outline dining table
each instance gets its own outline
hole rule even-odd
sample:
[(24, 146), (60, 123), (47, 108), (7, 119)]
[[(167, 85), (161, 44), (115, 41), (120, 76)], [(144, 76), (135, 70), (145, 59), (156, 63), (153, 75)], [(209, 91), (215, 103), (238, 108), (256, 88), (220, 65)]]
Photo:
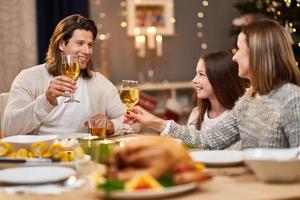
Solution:
[[(246, 165), (243, 164), (235, 166), (223, 166), (206, 167), (205, 170), (213, 175), (212, 179), (199, 183), (197, 188), (191, 191), (173, 196), (167, 197), (162, 199), (183, 200), (194, 200), (199, 199), (203, 200), (207, 199), (211, 200), (216, 199), (241, 199), (245, 200), (250, 199), (300, 199), (300, 176), (295, 182), (285, 183), (266, 183), (261, 181), (248, 169)], [(57, 195), (44, 195), (17, 193), (12, 194), (4, 192), (1, 188), (0, 184), (0, 200), (83, 200), (98, 200), (105, 199), (96, 188), (92, 188), (90, 184), (86, 184), (77, 189)], [(129, 136), (120, 136), (119, 138), (125, 138)]]

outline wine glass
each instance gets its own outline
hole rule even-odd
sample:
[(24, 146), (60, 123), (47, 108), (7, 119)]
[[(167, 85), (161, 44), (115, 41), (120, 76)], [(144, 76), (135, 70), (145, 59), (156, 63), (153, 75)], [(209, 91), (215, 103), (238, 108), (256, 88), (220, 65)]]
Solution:
[[(61, 73), (61, 74), (74, 80), (76, 79), (80, 72), (80, 67), (79, 63), (78, 58), (72, 55), (62, 55)], [(75, 102), (79, 103), (81, 101), (74, 99), (73, 93), (71, 93), (71, 95), (69, 99), (64, 102), (64, 103)]]
[[(122, 83), (120, 89), (120, 98), (123, 104), (125, 105), (126, 109), (130, 109), (131, 108), (138, 103), (139, 99), (139, 92), (138, 81), (130, 80), (122, 80)], [(134, 132), (132, 128), (127, 124), (122, 123), (124, 124), (123, 125), (120, 131), (124, 133), (130, 133)]]

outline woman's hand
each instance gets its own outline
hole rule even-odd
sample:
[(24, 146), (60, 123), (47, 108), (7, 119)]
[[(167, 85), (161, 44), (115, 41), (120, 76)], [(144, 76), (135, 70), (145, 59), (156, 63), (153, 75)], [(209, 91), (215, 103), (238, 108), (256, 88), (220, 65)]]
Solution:
[(140, 106), (136, 106), (132, 108), (127, 110), (127, 111), (125, 114), (125, 118), (124, 122), (130, 124), (136, 123), (136, 122), (140, 123), (145, 127), (154, 129), (159, 132), (163, 131), (166, 125), (166, 121), (152, 114), (141, 107)]

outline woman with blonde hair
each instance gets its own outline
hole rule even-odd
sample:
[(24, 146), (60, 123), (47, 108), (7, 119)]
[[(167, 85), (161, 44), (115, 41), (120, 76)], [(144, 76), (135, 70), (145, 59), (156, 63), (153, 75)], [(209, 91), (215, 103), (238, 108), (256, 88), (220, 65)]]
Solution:
[[(198, 131), (199, 134), (175, 123), (171, 123), (168, 132), (160, 135), (176, 137), (183, 141), (203, 149), (224, 149), (235, 143), (236, 141), (241, 140), (242, 148), (285, 148), (298, 147), (300, 143), (300, 72), (293, 53), (291, 37), (281, 25), (272, 20), (261, 20), (250, 24), (244, 27), (238, 37), (237, 44), (238, 50), (232, 59), (238, 63), (239, 77), (246, 78), (251, 82), (251, 87), (239, 100), (231, 112), (222, 120), (209, 130), (204, 130)], [(138, 112), (133, 115), (139, 115)]]

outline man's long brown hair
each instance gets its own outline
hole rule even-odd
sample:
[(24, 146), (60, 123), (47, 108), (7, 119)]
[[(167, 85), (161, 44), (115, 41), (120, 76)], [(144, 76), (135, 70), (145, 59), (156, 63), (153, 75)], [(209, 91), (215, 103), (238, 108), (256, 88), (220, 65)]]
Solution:
[(257, 94), (262, 95), (266, 94), (286, 83), (293, 83), (300, 86), (300, 74), (299, 69), (296, 64), (296, 62), (292, 48), (292, 39), (285, 29), (275, 21), (268, 19), (258, 21), (254, 22), (242, 28), (242, 33), (245, 34), (249, 50), (250, 68), (250, 79), (252, 87), (252, 97)]
[[(61, 74), (59, 68), (61, 61), (61, 52), (59, 48), (59, 44), (63, 41), (66, 45), (69, 41), (69, 40), (73, 35), (74, 31), (78, 29), (80, 30), (84, 30), (92, 32), (94, 41), (97, 35), (97, 28), (93, 20), (87, 18), (77, 14), (75, 14), (67, 17), (60, 21), (57, 25), (50, 40), (50, 42), (47, 53), (46, 60), (47, 65), (49, 73), (54, 76), (57, 76)], [(85, 69), (80, 71), (83, 78), (91, 78), (92, 76), (91, 70), (93, 69), (93, 65), (92, 60), (89, 60)]]
[[(206, 54), (199, 58), (204, 60), (206, 75), (211, 85), (215, 95), (219, 103), (226, 109), (232, 109), (239, 97), (243, 95), (245, 91), (246, 85), (246, 80), (239, 78), (238, 73), (238, 67), (236, 63), (232, 59), (232, 54), (226, 51), (218, 51)], [(196, 125), (196, 129), (200, 130), (202, 121), (203, 121), (205, 112), (210, 109), (211, 105), (208, 99), (198, 99), (198, 109), (199, 113), (198, 118)]]

